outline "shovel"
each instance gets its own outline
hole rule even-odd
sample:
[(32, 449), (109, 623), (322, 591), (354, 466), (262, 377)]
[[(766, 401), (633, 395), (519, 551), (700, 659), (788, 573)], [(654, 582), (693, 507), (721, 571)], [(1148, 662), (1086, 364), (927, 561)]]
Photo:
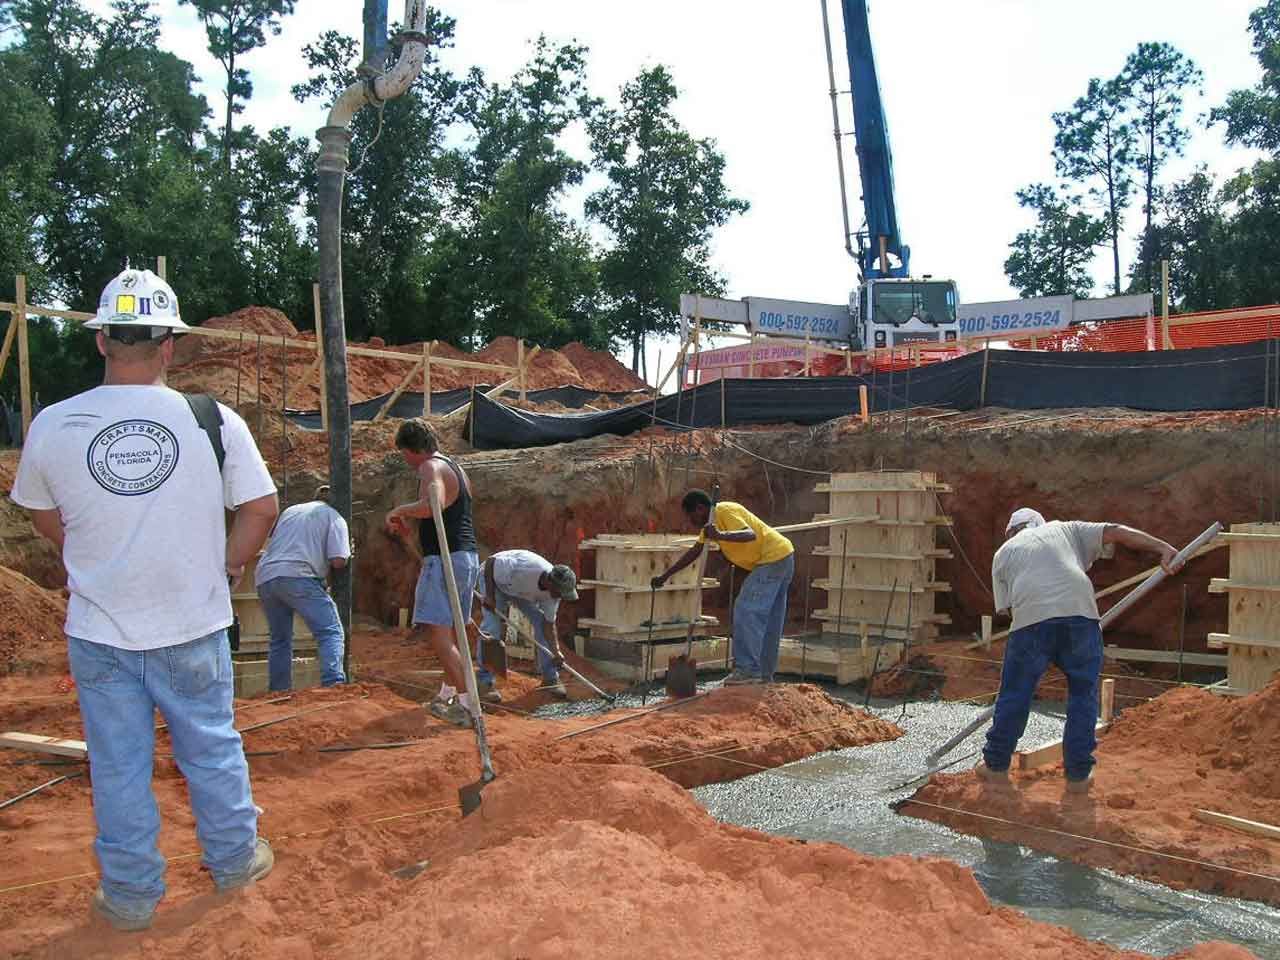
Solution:
[[(1099, 625), (1103, 629), (1125, 611), (1166, 578), (1167, 574), (1162, 568), (1155, 571), (1128, 594), (1115, 604), (1100, 618)], [(927, 764), (932, 767), (961, 742), (994, 716), (995, 705), (979, 713), (968, 725), (926, 757)], [(1184, 564), (1223, 530), (1221, 523), (1216, 522), (1175, 555), (1175, 563)]]
[(451, 561), (443, 519), (439, 493), (433, 482), (427, 486), (441, 554), (441, 558), (454, 627), (456, 643), (462, 659), (466, 687), (472, 707), (472, 719), (481, 765), (481, 779), (458, 788), (460, 805), (464, 818), (481, 806), (481, 790), (495, 779), (486, 733), (484, 716), (481, 708), (476, 678), (466, 631), (467, 618), (463, 613)]
[[(566, 662), (560, 665), (573, 676), (582, 682), (607, 702), (612, 703), (616, 701), (616, 697), (606, 692), (576, 670)], [(537, 640), (535, 636), (516, 627), (518, 632), (549, 656), (552, 656), (551, 651)], [(495, 608), (493, 612), (506, 626), (513, 626), (510, 620), (503, 614)], [(483, 601), (483, 597), (477, 592), (476, 596)]]
[[(692, 638), (696, 623), (696, 615), (707, 555), (705, 547), (699, 559), (696, 577), (697, 586), (694, 594), (686, 640), (686, 652), (668, 661), (666, 677), (666, 689), (669, 696), (680, 698), (693, 696), (697, 690), (697, 661), (692, 656)], [(710, 520), (714, 523), (714, 512), (719, 500), (720, 489), (718, 480), (712, 485)]]

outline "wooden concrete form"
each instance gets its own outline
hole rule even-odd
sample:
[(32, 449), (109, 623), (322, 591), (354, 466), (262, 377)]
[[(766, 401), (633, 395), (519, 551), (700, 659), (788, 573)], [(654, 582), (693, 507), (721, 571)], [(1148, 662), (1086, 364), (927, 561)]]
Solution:
[(1208, 646), (1227, 649), (1227, 683), (1223, 693), (1247, 694), (1261, 689), (1269, 683), (1280, 669), (1280, 524), (1271, 523), (1232, 524), (1231, 532), (1222, 536), (1229, 545), (1229, 578), (1211, 580), (1208, 592), (1228, 594), (1228, 633), (1209, 635)]
[[(936, 494), (952, 490), (932, 473), (904, 471), (833, 474), (828, 482), (816, 485), (815, 491), (830, 494), (830, 514), (818, 516), (816, 523), (831, 517), (864, 517), (862, 521), (839, 523), (828, 527), (827, 543), (814, 549), (815, 556), (827, 557), (827, 575), (814, 581), (813, 586), (828, 593), (827, 607), (813, 612), (825, 635), (865, 636), (869, 629), (889, 639), (904, 639), (916, 644), (936, 638), (939, 624), (951, 622), (949, 616), (935, 612), (935, 594), (951, 590), (949, 584), (936, 579), (935, 562), (952, 554), (936, 545), (936, 527), (950, 523), (940, 512)], [(881, 654), (881, 666), (893, 663)]]
[[(257, 695), (267, 691), (269, 686), (268, 664), (266, 659), (243, 657), (237, 653), (233, 658), (233, 671), (234, 697), (245, 698)], [(294, 657), (293, 661), (292, 674), (292, 688), (296, 690), (320, 685), (321, 679), (319, 659)]]
[[(651, 657), (647, 657), (644, 644), (628, 642), (626, 649), (620, 649), (611, 654), (601, 649), (599, 640), (589, 639), (579, 652), (588, 657), (594, 668), (608, 677), (630, 683), (665, 677), (670, 659), (686, 654), (686, 645), (682, 636), (677, 642), (654, 643)], [(695, 637), (692, 646), (692, 656), (696, 661), (697, 672), (725, 671), (729, 666), (730, 640), (726, 637)], [(516, 648), (515, 656), (520, 659), (532, 659), (532, 647)], [(508, 657), (512, 656), (512, 647), (508, 645)]]
[(1275, 841), (1280, 841), (1280, 826), (1276, 826), (1203, 809), (1196, 809), (1193, 813), (1194, 817), (1201, 822), (1259, 836)]
[[(1014, 757), (1014, 762), (1018, 769), (1025, 770), (1061, 762), (1063, 761), (1062, 740), (1057, 740), (1035, 749), (1016, 753)], [(1104, 732), (1110, 727), (1110, 722), (1099, 722), (1096, 726), (1096, 733)]]
[(790, 675), (818, 676), (833, 679), (839, 685), (847, 685), (870, 676), (874, 669), (878, 650), (881, 670), (897, 662), (905, 649), (905, 644), (898, 642), (870, 644), (864, 636), (859, 643), (832, 644), (829, 639), (825, 642), (806, 642), (797, 638), (782, 638), (779, 653), (778, 672)]
[(1229, 665), (1227, 655), (1192, 652), (1181, 652), (1174, 650), (1159, 650), (1136, 648), (1126, 648), (1104, 645), (1104, 658), (1117, 661), (1130, 661), (1164, 663), (1182, 663), (1187, 665), (1208, 666), (1225, 668)]
[[(702, 564), (694, 564), (675, 574), (664, 587), (655, 592), (650, 589), (650, 580), (670, 567), (687, 548), (676, 534), (603, 534), (581, 543), (579, 549), (596, 551), (596, 578), (580, 581), (580, 588), (593, 589), (596, 595), (595, 617), (579, 619), (578, 625), (594, 638), (639, 642), (654, 639), (672, 639), (685, 636), (691, 625), (695, 636), (702, 636), (719, 621), (702, 614), (702, 589), (719, 585), (717, 580), (702, 576)], [(651, 610), (653, 622), (650, 630)]]
[(0, 747), (16, 749), (45, 754), (82, 759), (87, 758), (87, 747), (84, 741), (11, 731), (0, 734)]

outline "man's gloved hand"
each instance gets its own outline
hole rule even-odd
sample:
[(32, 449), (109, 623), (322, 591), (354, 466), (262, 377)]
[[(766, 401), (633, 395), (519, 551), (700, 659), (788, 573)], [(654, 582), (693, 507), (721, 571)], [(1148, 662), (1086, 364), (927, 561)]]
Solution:
[(553, 664), (558, 668), (563, 667), (565, 663), (565, 659), (562, 652), (558, 648), (553, 651), (552, 658)]
[(652, 578), (650, 582), (651, 589), (656, 591), (665, 585), (666, 581), (665, 575), (659, 575)]

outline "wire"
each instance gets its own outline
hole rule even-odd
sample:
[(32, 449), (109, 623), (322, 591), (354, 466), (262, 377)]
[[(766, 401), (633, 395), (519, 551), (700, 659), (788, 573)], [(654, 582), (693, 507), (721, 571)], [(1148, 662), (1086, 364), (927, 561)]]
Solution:
[(360, 160), (356, 167), (350, 170), (346, 175), (353, 178), (363, 167), (367, 159), (370, 150), (378, 143), (383, 131), (383, 123), (385, 110), (387, 101), (383, 100), (379, 102), (378, 115), (378, 123), (375, 134), (369, 143), (363, 147)]

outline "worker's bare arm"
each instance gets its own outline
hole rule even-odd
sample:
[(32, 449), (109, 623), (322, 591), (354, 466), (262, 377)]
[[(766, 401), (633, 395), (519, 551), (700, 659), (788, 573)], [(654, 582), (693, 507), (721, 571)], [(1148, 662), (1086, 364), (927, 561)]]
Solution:
[(484, 595), (482, 604), (485, 609), (494, 609), (496, 602), (496, 583), (494, 577), (494, 559), (491, 557), (486, 560), (483, 568), (484, 590)]
[(48, 510), (30, 510), (29, 513), (34, 527), (41, 536), (48, 540), (61, 552), (65, 538), (65, 532), (60, 513), (56, 508)]
[(1103, 533), (1103, 543), (1117, 543), (1130, 549), (1157, 555), (1165, 572), (1171, 575), (1177, 573), (1183, 564), (1176, 561), (1177, 550), (1170, 544), (1143, 531), (1120, 524), (1107, 524)]
[(704, 543), (696, 543), (687, 551), (670, 567), (661, 575), (652, 578), (651, 587), (656, 590), (665, 584), (668, 579), (697, 560), (704, 548)]
[(721, 531), (712, 523), (708, 523), (704, 529), (704, 533), (708, 539), (727, 542), (735, 542), (744, 543), (754, 541), (756, 537), (755, 533), (749, 528), (733, 531)]
[(273, 527), (279, 513), (278, 500), (275, 493), (244, 502), (234, 510), (234, 517), (226, 548), (226, 570), (228, 575), (236, 583), (242, 575), (246, 565), (259, 551)]

